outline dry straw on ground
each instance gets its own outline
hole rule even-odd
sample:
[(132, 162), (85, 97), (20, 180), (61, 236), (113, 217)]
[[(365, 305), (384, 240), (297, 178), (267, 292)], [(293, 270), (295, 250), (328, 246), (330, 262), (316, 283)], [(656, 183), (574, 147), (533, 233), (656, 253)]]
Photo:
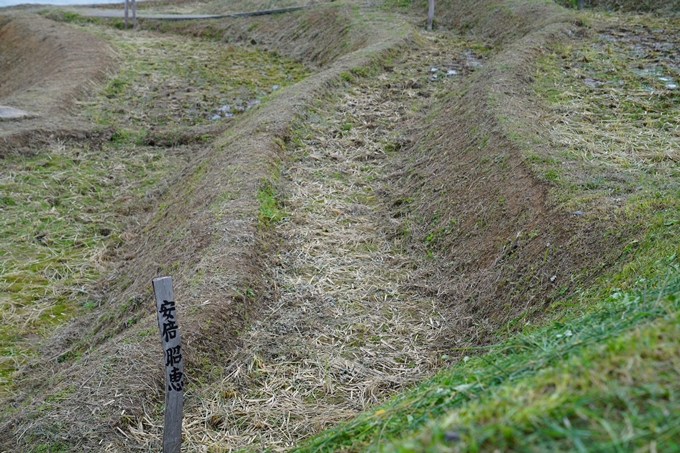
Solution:
[[(385, 145), (394, 139), (395, 131), (413, 116), (411, 108), (426, 99), (424, 92), (432, 93), (438, 81), (432, 78), (432, 66), (439, 66), (436, 46), (418, 54), (409, 55), (394, 69), (395, 75), (385, 74), (364, 79), (326, 104), (310, 110), (297, 146), (290, 150), (291, 163), (282, 171), (287, 216), (276, 228), (285, 248), (270, 267), (280, 295), (265, 315), (243, 335), (244, 344), (225, 369), (219, 393), (207, 395), (186, 413), (186, 442), (190, 451), (227, 451), (240, 448), (269, 448), (282, 452), (309, 435), (348, 418), (423, 378), (442, 366), (441, 335), (446, 319), (435, 298), (421, 294), (409, 283), (414, 260), (385, 235), (384, 207), (380, 199), (386, 159)], [(422, 84), (420, 97), (411, 86)], [(452, 78), (441, 83), (455, 83)]]
[[(590, 190), (612, 191), (614, 202), (622, 200), (626, 194), (638, 191), (651, 179), (674, 178), (680, 158), (680, 130), (677, 104), (680, 69), (675, 54), (680, 38), (676, 32), (678, 21), (673, 18), (644, 18), (655, 26), (637, 23), (641, 18), (636, 16), (608, 18), (598, 14), (592, 14), (598, 21), (597, 29), (598, 37), (594, 43), (575, 42), (561, 46), (544, 58), (543, 70), (549, 75), (538, 79), (541, 90), (552, 94), (551, 113), (544, 121), (550, 133), (551, 145), (560, 150), (569, 162), (567, 180)], [(592, 177), (599, 173), (600, 179)]]

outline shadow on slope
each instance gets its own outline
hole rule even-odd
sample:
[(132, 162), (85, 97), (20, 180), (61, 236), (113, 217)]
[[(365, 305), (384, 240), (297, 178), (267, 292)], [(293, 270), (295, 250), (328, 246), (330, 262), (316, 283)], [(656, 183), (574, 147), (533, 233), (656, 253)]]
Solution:
[[(557, 187), (549, 174), (542, 174), (534, 164), (534, 160), (549, 159), (556, 162), (561, 157), (545, 145), (547, 131), (539, 129), (537, 120), (543, 115), (541, 104), (533, 95), (531, 65), (547, 43), (569, 39), (578, 33), (587, 33), (578, 19), (557, 5), (543, 2), (490, 0), (479, 2), (456, 2), (456, 8), (441, 6), (445, 12), (440, 22), (486, 40), (497, 49), (496, 55), (481, 67), (460, 92), (451, 93), (423, 120), (425, 124), (401, 146), (402, 160), (393, 168), (392, 217), (398, 221), (393, 236), (420, 258), (421, 268), (413, 283), (446, 301), (457, 320), (450, 328), (451, 346), (486, 343), (509, 329), (515, 329), (545, 315), (554, 304), (586, 288), (607, 269), (615, 265), (623, 244), (637, 233), (634, 226), (626, 225), (614, 210), (584, 216), (559, 204), (555, 196)], [(616, 229), (617, 235), (605, 234)]]

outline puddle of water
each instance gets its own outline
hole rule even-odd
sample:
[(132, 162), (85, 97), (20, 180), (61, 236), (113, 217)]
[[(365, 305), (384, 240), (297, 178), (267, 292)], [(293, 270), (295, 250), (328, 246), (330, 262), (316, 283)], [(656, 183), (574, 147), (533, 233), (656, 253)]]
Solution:
[(216, 113), (210, 119), (215, 120), (223, 118), (233, 117), (235, 113), (243, 112), (262, 102), (258, 99), (253, 99), (246, 101), (245, 106), (242, 101), (238, 101), (233, 107), (227, 104), (216, 108)]
[(219, 113), (214, 114), (211, 119), (216, 120), (221, 118), (225, 118), (234, 116), (234, 113), (232, 113), (230, 105), (224, 105), (219, 107), (215, 110)]
[(661, 74), (658, 68), (656, 67), (652, 67), (650, 68), (638, 68), (633, 70), (633, 72), (637, 75), (645, 77), (652, 76), (660, 76)]
[(644, 77), (652, 77), (663, 83), (667, 89), (678, 89), (678, 83), (675, 78), (664, 73), (662, 68), (656, 67), (649, 68), (635, 69), (634, 72), (636, 75)]
[(428, 79), (431, 81), (436, 81), (439, 77), (439, 73), (446, 76), (446, 77), (450, 77), (458, 74), (458, 70), (451, 68), (456, 64), (451, 63), (449, 64), (444, 64), (445, 68), (430, 67), (431, 74)]
[(666, 88), (669, 89), (677, 89), (678, 87), (677, 81), (672, 77), (668, 76), (659, 76), (658, 79), (659, 81), (664, 82)]
[(658, 80), (664, 83), (665, 87), (668, 89), (676, 89), (678, 86), (676, 80), (672, 77), (665, 75), (661, 76), (657, 76)]
[(618, 39), (611, 35), (607, 33), (599, 33), (598, 36), (598, 40), (602, 41), (611, 42), (618, 42)]
[(591, 87), (596, 87), (600, 84), (603, 82), (601, 82), (591, 78), (585, 78), (583, 81), (583, 83)]
[(466, 66), (474, 70), (479, 68), (483, 66), (483, 64), (470, 50), (464, 52), (464, 53), (466, 60)]

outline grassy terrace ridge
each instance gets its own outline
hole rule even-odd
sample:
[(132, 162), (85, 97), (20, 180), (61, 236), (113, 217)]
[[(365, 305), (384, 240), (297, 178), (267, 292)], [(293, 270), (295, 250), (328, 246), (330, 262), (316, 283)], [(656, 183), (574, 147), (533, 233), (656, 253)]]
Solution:
[[(0, 179), (0, 270), (0, 386), (11, 383), (11, 373), (36, 354), (36, 347), (57, 328), (73, 317), (86, 315), (101, 304), (100, 289), (91, 286), (117, 260), (116, 249), (141, 235), (136, 224), (151, 210), (156, 198), (163, 194), (177, 173), (191, 161), (195, 153), (240, 114), (275, 95), (276, 91), (305, 77), (308, 72), (302, 65), (282, 56), (241, 45), (224, 46), (211, 41), (179, 36), (144, 33), (128, 34), (97, 21), (84, 21), (75, 16), (58, 11), (47, 14), (60, 21), (74, 21), (74, 26), (100, 37), (113, 46), (122, 60), (122, 70), (106, 84), (98, 95), (79, 105), (83, 120), (109, 130), (110, 139), (102, 144), (70, 141), (58, 142), (28, 155), (10, 155), (0, 161), (2, 172)], [(78, 352), (58, 360), (71, 360)]]
[(417, 451), (475, 452), (480, 451), (641, 451), (680, 451), (680, 408), (678, 376), (680, 368), (680, 269), (677, 245), (680, 192), (677, 185), (678, 119), (678, 66), (671, 56), (678, 49), (677, 18), (648, 15), (605, 14), (585, 11), (581, 17), (590, 32), (577, 38), (552, 40), (527, 70), (532, 76), (533, 97), (547, 112), (541, 119), (547, 141), (533, 140), (505, 125), (538, 178), (550, 184), (550, 200), (562, 209), (591, 222), (611, 222), (604, 235), (621, 235), (621, 227), (634, 231), (632, 240), (625, 244), (615, 266), (604, 271), (594, 283), (554, 302), (543, 323), (527, 325), (516, 333), (496, 331), (503, 340), (487, 347), (463, 349), (464, 359), (411, 390), (299, 445), (295, 452), (354, 451), (412, 452)]
[[(673, 281), (660, 282), (658, 290), (639, 292), (616, 292), (593, 306), (585, 313), (575, 309), (565, 313), (562, 319), (545, 327), (531, 327), (501, 343), (484, 349), (484, 355), (469, 357), (412, 390), (358, 417), (353, 421), (323, 433), (298, 447), (296, 452), (351, 451), (494, 451), (656, 451), (679, 451), (677, 440), (680, 430), (677, 370), (680, 365), (680, 283), (676, 276)], [(669, 268), (669, 275), (678, 275), (678, 268)]]
[[(570, 11), (549, 0), (441, 0), (434, 33), (422, 31), (427, 2), (342, 0), (288, 15), (232, 21), (141, 24), (141, 30), (123, 31), (119, 20), (86, 19), (56, 9), (45, 16), (103, 40), (116, 51), (120, 69), (98, 93), (77, 103), (80, 117), (109, 134), (103, 142), (60, 141), (0, 160), (0, 397), (0, 451), (157, 451), (162, 437), (163, 388), (148, 281), (153, 272), (172, 273), (181, 310), (187, 376), (183, 449), (193, 452), (254, 451), (451, 451), (680, 452), (680, 195), (679, 24), (677, 16)], [(151, 1), (144, 8), (182, 12), (223, 11), (223, 2)], [(268, 7), (293, 4), (288, 0), (261, 0)], [(230, 6), (246, 11), (252, 2), (240, 0)], [(111, 294), (100, 295), (96, 280)], [(23, 368), (9, 387), (14, 369)]]
[[(680, 23), (677, 17), (662, 17), (647, 15), (608, 15), (595, 12), (584, 17), (593, 24), (593, 38), (560, 42), (550, 45), (536, 62), (534, 89), (549, 108), (541, 122), (551, 132), (548, 140), (549, 154), (538, 152), (527, 155), (534, 169), (541, 177), (551, 181), (555, 200), (567, 211), (578, 212), (589, 219), (608, 218), (613, 211), (622, 224), (641, 233), (624, 246), (620, 262), (626, 264), (607, 285), (624, 287), (641, 278), (653, 278), (661, 271), (657, 265), (677, 255), (678, 219), (680, 215), (679, 183), (680, 135), (677, 121), (680, 114), (678, 83), (680, 68), (672, 55), (680, 45), (680, 35), (676, 31)], [(620, 234), (615, 227), (608, 234)]]

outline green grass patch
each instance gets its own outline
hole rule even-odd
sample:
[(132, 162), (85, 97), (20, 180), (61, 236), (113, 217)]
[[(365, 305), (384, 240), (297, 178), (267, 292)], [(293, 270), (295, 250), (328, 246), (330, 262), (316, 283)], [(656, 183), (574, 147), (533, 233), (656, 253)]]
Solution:
[[(680, 365), (680, 280), (676, 277), (672, 283), (660, 285), (659, 291), (616, 292), (586, 312), (567, 312), (560, 321), (541, 328), (526, 327), (524, 332), (496, 345), (481, 349), (485, 355), (468, 357), (414, 389), (340, 426), (320, 434), (297, 448), (297, 452), (348, 451), (494, 451), (631, 451), (655, 448), (659, 451), (679, 451), (676, 440), (680, 432)], [(677, 266), (671, 270), (677, 276)]]
[[(170, 34), (146, 33), (129, 33), (102, 26), (83, 25), (84, 30), (95, 34), (111, 44), (122, 58), (122, 70), (107, 84), (102, 101), (108, 104), (106, 108), (95, 108), (91, 112), (97, 122), (133, 131), (134, 136), (151, 129), (176, 129), (211, 124), (245, 112), (281, 89), (306, 77), (309, 72), (303, 65), (277, 53), (259, 50), (252, 47), (226, 44), (214, 41)], [(121, 116), (123, 109), (127, 114)]]
[(272, 186), (270, 182), (267, 182), (258, 189), (257, 198), (260, 205), (259, 208), (259, 221), (265, 225), (269, 225), (277, 222), (283, 219), (285, 212), (273, 186)]
[(91, 149), (87, 146), (55, 145), (32, 156), (7, 156), (1, 163), (0, 192), (3, 200), (0, 227), (0, 361), (0, 383), (8, 381), (11, 372), (31, 353), (30, 336), (48, 334), (54, 326), (64, 322), (87, 306), (89, 286), (106, 268), (108, 251), (124, 241), (125, 213), (176, 166), (160, 152), (122, 148), (111, 142), (101, 150)]

